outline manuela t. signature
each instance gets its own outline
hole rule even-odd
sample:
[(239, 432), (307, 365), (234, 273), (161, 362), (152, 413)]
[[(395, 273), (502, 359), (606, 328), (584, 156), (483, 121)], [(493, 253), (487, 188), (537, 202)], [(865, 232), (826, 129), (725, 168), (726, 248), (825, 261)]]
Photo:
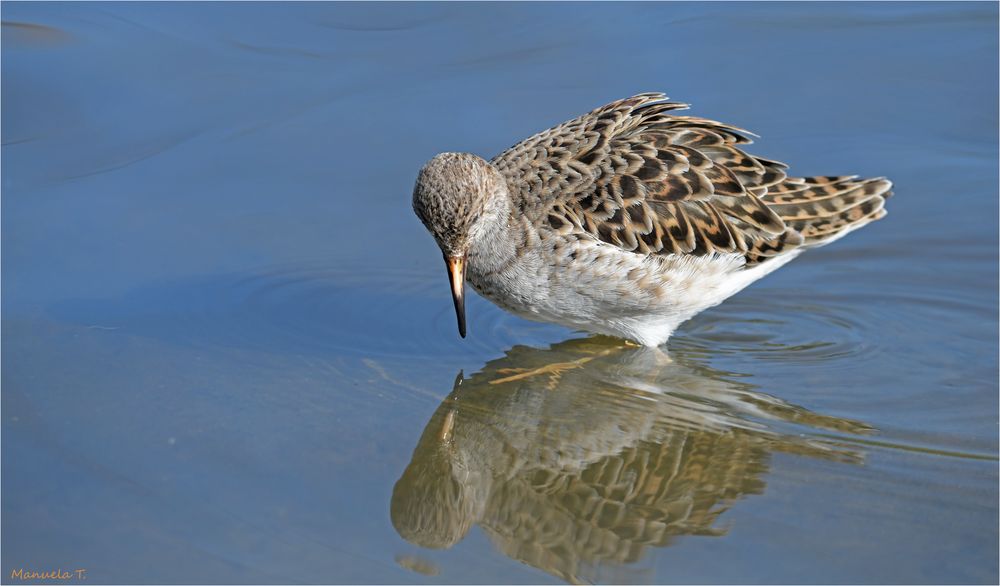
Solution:
[(24, 581), (31, 580), (35, 581), (40, 580), (86, 580), (86, 569), (65, 570), (61, 569), (40, 571), (23, 568), (19, 568), (11, 571), (10, 578)]

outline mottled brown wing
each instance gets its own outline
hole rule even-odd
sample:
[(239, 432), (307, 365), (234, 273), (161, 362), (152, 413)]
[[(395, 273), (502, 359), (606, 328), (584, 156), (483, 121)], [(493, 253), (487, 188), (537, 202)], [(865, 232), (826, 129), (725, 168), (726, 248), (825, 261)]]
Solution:
[(670, 113), (688, 106), (670, 101), (661, 93), (648, 93), (621, 100), (531, 137), (500, 154), (492, 162), (503, 173), (522, 212), (559, 233), (583, 233), (638, 254), (684, 254), (701, 255), (717, 252), (748, 252), (759, 242), (782, 242), (784, 247), (798, 245), (803, 239), (756, 195), (785, 180), (785, 165), (746, 154), (741, 147), (751, 142), (748, 132), (718, 122)]
[[(762, 201), (783, 220), (788, 228), (798, 236), (794, 247), (822, 245), (872, 221), (880, 219), (886, 215), (884, 208), (885, 200), (891, 196), (892, 183), (884, 177), (869, 179), (859, 179), (853, 176), (835, 177), (787, 178), (780, 183), (757, 192)], [(781, 254), (789, 249), (785, 239), (786, 233), (777, 238), (758, 240), (747, 252), (747, 266), (758, 264)]]

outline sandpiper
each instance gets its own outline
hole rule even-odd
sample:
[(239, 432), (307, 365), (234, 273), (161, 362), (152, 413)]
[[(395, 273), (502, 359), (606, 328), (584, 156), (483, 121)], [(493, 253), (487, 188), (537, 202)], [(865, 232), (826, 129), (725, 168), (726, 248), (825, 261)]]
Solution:
[(440, 246), (448, 269), (460, 335), (465, 336), (464, 281), (487, 299), (519, 316), (627, 339), (652, 347), (663, 344), (683, 321), (719, 303), (794, 258), (805, 249), (823, 245), (885, 215), (884, 204), (892, 184), (885, 178), (859, 179), (855, 176), (789, 177), (786, 164), (746, 154), (753, 133), (720, 122), (674, 113), (689, 107), (658, 93), (644, 93), (608, 104), (589, 113), (539, 133), (511, 147), (490, 161), (469, 153), (441, 153), (420, 169), (413, 196), (413, 209)]

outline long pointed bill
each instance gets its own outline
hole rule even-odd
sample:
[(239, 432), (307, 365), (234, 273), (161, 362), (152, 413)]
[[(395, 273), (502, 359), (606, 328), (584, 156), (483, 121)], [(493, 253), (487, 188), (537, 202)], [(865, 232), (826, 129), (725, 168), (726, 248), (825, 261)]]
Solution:
[(445, 260), (447, 264), (452, 293), (457, 317), (459, 333), (462, 338), (466, 338), (466, 325), (464, 301), (465, 261), (465, 257), (447, 257), (446, 255)]

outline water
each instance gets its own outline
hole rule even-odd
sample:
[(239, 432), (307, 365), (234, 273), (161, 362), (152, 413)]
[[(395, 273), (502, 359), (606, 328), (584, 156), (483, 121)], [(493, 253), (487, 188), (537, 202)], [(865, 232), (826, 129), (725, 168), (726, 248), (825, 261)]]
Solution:
[[(89, 583), (336, 582), (840, 582), (998, 582), (997, 9), (995, 4), (260, 4), (4, 4), (3, 8), (3, 170), (2, 572), (84, 568)], [(730, 122), (763, 135), (753, 153), (789, 162), (797, 174), (887, 175), (897, 183), (887, 218), (792, 264), (680, 328), (665, 356), (555, 326), (522, 321), (471, 295), (468, 340), (458, 339), (441, 256), (408, 206), (416, 169), (439, 150), (466, 150), (489, 156), (534, 132), (620, 97), (656, 89), (695, 105), (694, 113)]]

